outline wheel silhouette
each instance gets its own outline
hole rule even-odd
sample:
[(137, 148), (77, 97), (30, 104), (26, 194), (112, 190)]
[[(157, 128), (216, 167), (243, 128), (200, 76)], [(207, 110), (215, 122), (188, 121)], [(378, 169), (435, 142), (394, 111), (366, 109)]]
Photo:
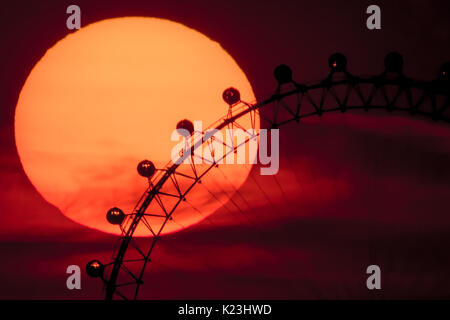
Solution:
[[(239, 119), (249, 115), (254, 120), (257, 114), (268, 128), (278, 128), (288, 123), (295, 122), (300, 123), (303, 118), (323, 115), (330, 112), (345, 112), (349, 110), (360, 110), (383, 109), (389, 112), (405, 112), (413, 116), (417, 115), (430, 118), (436, 121), (450, 123), (450, 62), (442, 65), (437, 78), (431, 81), (414, 80), (403, 75), (403, 59), (400, 54), (393, 52), (386, 55), (384, 72), (375, 76), (357, 77), (347, 72), (347, 58), (339, 53), (331, 55), (329, 59), (330, 74), (322, 81), (309, 85), (296, 83), (292, 77), (292, 71), (286, 64), (275, 67), (274, 76), (278, 83), (275, 93), (267, 99), (259, 103), (251, 104), (240, 100), (239, 90), (232, 88), (225, 89), (223, 99), (229, 106), (228, 113), (207, 128), (219, 130), (229, 127), (239, 127)], [(126, 214), (118, 208), (111, 208), (107, 214), (108, 221), (119, 226), (122, 232), (118, 247), (109, 263), (103, 264), (96, 260), (89, 262), (86, 267), (88, 275), (100, 278), (105, 285), (105, 298), (109, 300), (118, 297), (125, 299), (137, 299), (140, 287), (142, 286), (144, 273), (155, 245), (161, 238), (161, 234), (168, 222), (173, 220), (180, 203), (185, 202), (187, 194), (195, 187), (202, 183), (202, 178), (217, 167), (219, 162), (229, 154), (243, 147), (252, 139), (257, 139), (259, 133), (254, 130), (253, 135), (241, 143), (227, 147), (227, 152), (217, 159), (212, 154), (212, 161), (205, 167), (196, 166), (195, 162), (190, 165), (190, 175), (180, 171), (180, 164), (171, 161), (164, 168), (158, 169), (147, 159), (138, 164), (138, 173), (149, 180), (149, 185), (137, 203), (132, 213)], [(193, 124), (185, 118), (178, 123), (177, 130), (184, 130), (190, 138), (190, 149), (195, 150), (208, 143), (203, 131), (198, 139), (193, 138)], [(138, 225), (144, 225), (148, 232), (148, 245), (139, 245), (133, 240), (133, 235)], [(152, 202), (160, 206), (164, 214), (157, 216), (149, 214), (146, 210)], [(156, 229), (148, 220), (149, 216), (161, 220)], [(183, 190), (179, 187), (180, 178), (191, 183)], [(167, 193), (163, 187), (169, 183), (175, 193)], [(129, 296), (120, 290), (124, 287), (133, 288)], [(269, 108), (272, 117), (264, 116), (260, 111)], [(173, 198), (169, 204), (165, 201), (162, 196)], [(252, 121), (252, 130), (258, 126)], [(180, 159), (186, 159), (185, 155), (180, 154)]]

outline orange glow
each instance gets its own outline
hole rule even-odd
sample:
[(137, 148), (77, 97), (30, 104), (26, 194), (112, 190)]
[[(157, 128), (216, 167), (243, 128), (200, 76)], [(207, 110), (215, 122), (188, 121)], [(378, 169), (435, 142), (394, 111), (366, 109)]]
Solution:
[[(153, 18), (128, 17), (101, 21), (87, 26), (67, 36), (50, 48), (32, 70), (21, 91), (15, 114), (15, 133), (17, 149), (27, 176), (45, 199), (60, 209), (67, 217), (80, 224), (106, 232), (119, 234), (119, 227), (109, 224), (105, 217), (109, 208), (118, 207), (129, 214), (147, 185), (147, 180), (137, 174), (136, 167), (141, 160), (148, 159), (161, 169), (171, 158), (171, 151), (177, 142), (170, 141), (170, 135), (181, 119), (202, 120), (204, 128), (226, 113), (229, 107), (222, 101), (222, 91), (230, 86), (238, 88), (244, 101), (255, 102), (251, 86), (244, 73), (230, 55), (218, 44), (197, 31), (171, 21)], [(188, 196), (166, 227), (165, 232), (172, 232), (197, 223), (223, 205), (213, 199), (205, 188), (197, 187)], [(224, 179), (221, 173), (211, 174), (201, 182), (210, 187), (222, 203), (246, 180), (250, 166), (238, 165), (222, 165), (222, 169), (228, 178)], [(162, 219), (147, 218), (156, 230)], [(148, 230), (140, 226), (135, 235), (149, 235)], [(250, 129), (250, 116), (240, 123)], [(201, 213), (192, 208), (189, 204), (195, 204)], [(157, 208), (151, 206), (150, 211), (156, 212)]]

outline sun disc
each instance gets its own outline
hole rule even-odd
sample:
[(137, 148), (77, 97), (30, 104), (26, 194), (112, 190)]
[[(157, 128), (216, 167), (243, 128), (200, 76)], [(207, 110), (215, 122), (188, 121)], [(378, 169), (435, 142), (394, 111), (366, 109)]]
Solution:
[[(20, 93), (15, 116), (15, 135), (17, 149), (24, 169), (31, 182), (45, 199), (60, 209), (62, 213), (77, 223), (106, 232), (118, 234), (120, 228), (107, 222), (106, 214), (110, 208), (117, 207), (127, 213), (132, 211), (147, 182), (135, 171), (139, 162), (148, 158), (159, 169), (169, 161), (174, 142), (169, 139), (178, 122), (183, 119), (202, 120), (205, 127), (226, 113), (228, 107), (222, 99), (223, 90), (230, 87), (238, 88), (243, 101), (255, 101), (252, 88), (244, 73), (233, 58), (217, 43), (199, 32), (178, 23), (156, 18), (128, 17), (105, 20), (88, 25), (62, 39), (46, 52), (30, 73)], [(173, 222), (168, 224), (164, 232), (173, 232), (199, 222), (221, 206), (220, 201), (212, 201), (206, 191), (199, 188), (190, 195), (190, 203), (195, 203), (203, 215), (186, 205), (180, 207)], [(228, 195), (245, 182), (249, 169), (242, 165), (231, 165), (224, 168), (231, 184), (213, 173), (208, 179), (219, 194)], [(141, 228), (136, 231), (136, 235), (149, 234)], [(242, 119), (243, 123), (250, 125), (250, 119)]]

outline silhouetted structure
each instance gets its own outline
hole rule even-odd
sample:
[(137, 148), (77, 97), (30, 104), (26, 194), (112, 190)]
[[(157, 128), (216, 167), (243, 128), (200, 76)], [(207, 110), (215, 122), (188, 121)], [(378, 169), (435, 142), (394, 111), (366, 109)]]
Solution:
[(109, 209), (106, 216), (108, 222), (115, 225), (121, 225), (124, 219), (125, 219), (125, 215), (123, 211), (120, 209), (116, 207)]
[(137, 169), (138, 173), (143, 177), (150, 178), (153, 176), (156, 171), (156, 167), (155, 166), (151, 161), (147, 160), (143, 160), (138, 164)]
[(224, 101), (231, 107), (232, 106), (240, 102), (240, 92), (236, 89), (231, 87), (224, 90), (224, 91), (222, 96)]
[[(303, 118), (314, 116), (321, 116), (329, 112), (356, 110), (384, 109), (390, 111), (402, 111), (431, 118), (436, 121), (450, 122), (450, 90), (449, 73), (450, 63), (446, 63), (440, 68), (438, 76), (434, 81), (420, 81), (408, 78), (403, 73), (403, 57), (394, 51), (385, 57), (385, 70), (379, 75), (368, 77), (356, 77), (347, 72), (347, 59), (342, 53), (334, 53), (329, 59), (330, 74), (322, 81), (311, 85), (299, 84), (293, 80), (292, 70), (286, 65), (277, 66), (274, 71), (274, 76), (278, 83), (275, 93), (269, 99), (253, 105), (240, 100), (239, 90), (232, 88), (225, 89), (223, 99), (229, 106), (229, 116), (231, 108), (235, 109), (233, 116), (224, 117), (214, 129), (220, 130), (238, 121), (240, 117), (250, 114), (254, 116), (259, 110), (272, 108), (272, 119), (261, 114), (261, 119), (269, 128), (276, 128), (293, 121), (299, 122)], [(149, 187), (143, 194), (132, 213), (125, 215), (120, 225), (123, 232), (120, 244), (112, 261), (105, 266), (95, 260), (88, 263), (86, 270), (89, 275), (102, 278), (106, 286), (106, 299), (111, 299), (116, 295), (123, 298), (128, 298), (117, 289), (128, 286), (134, 286), (134, 294), (131, 298), (137, 298), (146, 266), (150, 260), (150, 256), (166, 223), (173, 219), (173, 215), (180, 202), (185, 201), (186, 194), (212, 169), (216, 167), (216, 162), (205, 168), (191, 164), (192, 176), (178, 171), (179, 165), (169, 162), (166, 167), (157, 170), (145, 161), (143, 166), (137, 168), (140, 175), (149, 178)], [(154, 199), (167, 215), (161, 217), (160, 228), (155, 230), (145, 222), (144, 227), (148, 229), (148, 233), (152, 238), (150, 245), (144, 248), (132, 242), (133, 234), (146, 213), (146, 209)], [(194, 131), (193, 123), (186, 119), (179, 122), (175, 128), (185, 130), (192, 135)], [(178, 180), (184, 177), (192, 184), (185, 193), (180, 190)], [(160, 190), (166, 184), (173, 184), (178, 193), (170, 195)], [(166, 204), (159, 198), (162, 194), (177, 199), (175, 204)], [(141, 263), (140, 273), (135, 274), (126, 266), (130, 264)], [(127, 259), (127, 250), (132, 250), (139, 258)], [(128, 281), (118, 283), (119, 273), (128, 277)], [(341, 73), (345, 77), (333, 81), (334, 73)], [(107, 219), (117, 223), (115, 211)], [(282, 90), (287, 84), (292, 84), (295, 89)], [(103, 277), (103, 268), (108, 269), (108, 275)], [(192, 145), (193, 150), (201, 145)], [(123, 217), (120, 211), (117, 216)], [(388, 77), (392, 73), (397, 76)], [(235, 152), (234, 148), (228, 152)]]
[(194, 126), (192, 122), (186, 119), (179, 121), (176, 127), (177, 131), (178, 129), (179, 134), (185, 136), (187, 131), (190, 134), (188, 135), (192, 135), (194, 131)]
[(97, 260), (93, 260), (89, 262), (88, 262), (86, 266), (86, 273), (90, 276), (95, 278), (99, 277), (103, 277), (104, 265)]

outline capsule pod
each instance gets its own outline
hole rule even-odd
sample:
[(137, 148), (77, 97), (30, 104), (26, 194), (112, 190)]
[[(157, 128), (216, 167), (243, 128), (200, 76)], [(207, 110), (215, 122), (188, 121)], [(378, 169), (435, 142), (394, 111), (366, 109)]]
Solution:
[(232, 87), (225, 89), (222, 96), (222, 97), (225, 102), (230, 106), (240, 102), (240, 92), (236, 89)]
[(328, 61), (329, 65), (330, 68), (335, 72), (342, 72), (346, 71), (347, 67), (347, 60), (346, 56), (341, 53), (335, 53), (330, 56)]
[(183, 120), (182, 120), (177, 124), (176, 128), (179, 134), (183, 136), (189, 136), (193, 134), (194, 130), (194, 126), (192, 122), (186, 119)]
[(278, 83), (280, 85), (292, 82), (292, 71), (290, 67), (284, 64), (280, 64), (282, 65), (278, 65), (274, 70), (274, 76)]
[(104, 265), (99, 261), (97, 260), (93, 260), (89, 262), (88, 262), (86, 266), (86, 272), (89, 276), (95, 278), (104, 276), (103, 275), (104, 269)]
[(156, 171), (155, 165), (150, 161), (148, 160), (143, 160), (138, 164), (137, 169), (138, 173), (142, 176), (148, 178), (152, 177)]
[(404, 60), (403, 62), (403, 56), (397, 52), (391, 52), (386, 55), (384, 62), (385, 68), (385, 72), (396, 73), (402, 73)]
[(439, 74), (439, 79), (444, 81), (448, 81), (450, 78), (450, 62), (446, 62), (441, 66)]
[(115, 225), (120, 225), (123, 221), (125, 219), (125, 215), (123, 211), (120, 209), (116, 207), (109, 209), (106, 216), (108, 222)]

